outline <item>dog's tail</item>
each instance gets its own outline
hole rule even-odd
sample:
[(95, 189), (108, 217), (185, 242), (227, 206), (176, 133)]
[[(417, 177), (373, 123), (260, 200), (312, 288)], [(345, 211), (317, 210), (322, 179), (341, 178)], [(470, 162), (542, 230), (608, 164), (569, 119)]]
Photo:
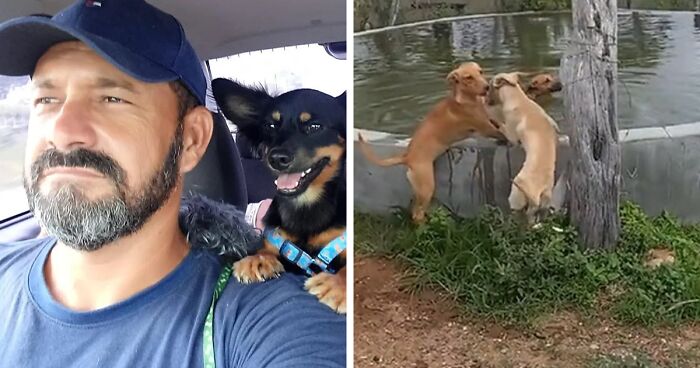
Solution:
[(393, 166), (401, 164), (405, 164), (405, 151), (399, 155), (383, 159), (378, 157), (370, 147), (361, 134), (358, 134), (359, 142), (359, 146), (360, 150), (367, 160), (378, 166), (386, 167)]

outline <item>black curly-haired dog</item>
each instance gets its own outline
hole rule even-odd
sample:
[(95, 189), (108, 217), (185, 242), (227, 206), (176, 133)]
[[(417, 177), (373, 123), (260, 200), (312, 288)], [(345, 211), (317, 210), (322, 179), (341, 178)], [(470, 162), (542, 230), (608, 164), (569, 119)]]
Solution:
[(275, 277), (286, 270), (306, 273), (311, 276), (306, 283), (307, 290), (318, 297), (320, 301), (340, 313), (346, 313), (346, 248), (345, 240), (346, 218), (346, 115), (344, 101), (316, 90), (298, 89), (274, 97), (261, 88), (251, 88), (221, 77), (212, 81), (213, 94), (224, 115), (239, 127), (239, 134), (244, 135), (276, 175), (276, 194), (270, 207), (264, 218), (264, 247), (256, 253), (234, 263), (234, 275), (242, 282), (256, 282)]

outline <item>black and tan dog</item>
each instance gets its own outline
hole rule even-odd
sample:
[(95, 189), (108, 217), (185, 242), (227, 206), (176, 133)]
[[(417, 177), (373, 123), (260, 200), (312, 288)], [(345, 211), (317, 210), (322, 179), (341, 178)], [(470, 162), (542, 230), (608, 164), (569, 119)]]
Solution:
[(262, 158), (277, 175), (277, 193), (265, 217), (264, 248), (234, 264), (234, 276), (242, 282), (257, 282), (276, 277), (283, 271), (303, 272), (311, 276), (304, 286), (321, 301), (339, 313), (346, 312), (346, 244), (345, 240), (346, 218), (346, 147), (346, 115), (342, 101), (319, 91), (308, 89), (294, 90), (275, 97), (260, 88), (250, 88), (226, 79), (216, 79), (211, 83), (215, 99), (226, 117), (238, 126), (239, 130), (262, 154)]

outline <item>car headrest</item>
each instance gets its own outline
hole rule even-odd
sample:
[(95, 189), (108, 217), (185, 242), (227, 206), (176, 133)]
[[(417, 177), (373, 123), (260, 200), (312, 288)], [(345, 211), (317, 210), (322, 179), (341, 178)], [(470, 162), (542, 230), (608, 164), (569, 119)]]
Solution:
[(244, 135), (238, 134), (235, 142), (239, 151), (241, 158), (246, 159), (260, 159), (253, 149), (252, 145), (248, 139)]
[(213, 131), (211, 140), (201, 160), (195, 168), (184, 176), (184, 194), (192, 192), (204, 195), (210, 199), (234, 205), (244, 212), (248, 203), (245, 177), (239, 153), (222, 113), (213, 113)]

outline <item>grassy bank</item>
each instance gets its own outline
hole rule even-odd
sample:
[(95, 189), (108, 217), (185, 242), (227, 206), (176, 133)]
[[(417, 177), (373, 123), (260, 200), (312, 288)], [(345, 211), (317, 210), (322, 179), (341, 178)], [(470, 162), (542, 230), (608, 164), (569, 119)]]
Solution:
[(654, 359), (647, 354), (640, 352), (636, 352), (625, 356), (609, 355), (604, 355), (592, 359), (584, 366), (587, 368), (686, 368), (697, 367), (698, 361), (698, 356), (693, 353), (680, 353), (669, 361), (662, 363), (655, 362)]
[[(550, 218), (539, 229), (526, 231), (510, 217), (495, 209), (487, 209), (478, 218), (456, 220), (443, 210), (436, 210), (425, 225), (415, 228), (404, 214), (385, 217), (363, 214), (355, 215), (355, 244), (359, 253), (385, 255), (398, 258), (411, 271), (411, 287), (420, 288), (429, 286), (442, 288), (455, 297), (467, 312), (510, 322), (527, 323), (544, 314), (563, 309), (572, 309), (587, 315), (604, 314), (624, 323), (647, 325), (672, 324), (700, 318), (700, 226), (684, 226), (667, 214), (654, 218), (647, 217), (639, 207), (626, 202), (621, 210), (623, 229), (620, 246), (614, 252), (586, 251), (578, 247), (576, 230), (563, 218)], [(665, 248), (675, 252), (675, 263), (652, 269), (643, 265), (648, 252), (651, 248)]]

